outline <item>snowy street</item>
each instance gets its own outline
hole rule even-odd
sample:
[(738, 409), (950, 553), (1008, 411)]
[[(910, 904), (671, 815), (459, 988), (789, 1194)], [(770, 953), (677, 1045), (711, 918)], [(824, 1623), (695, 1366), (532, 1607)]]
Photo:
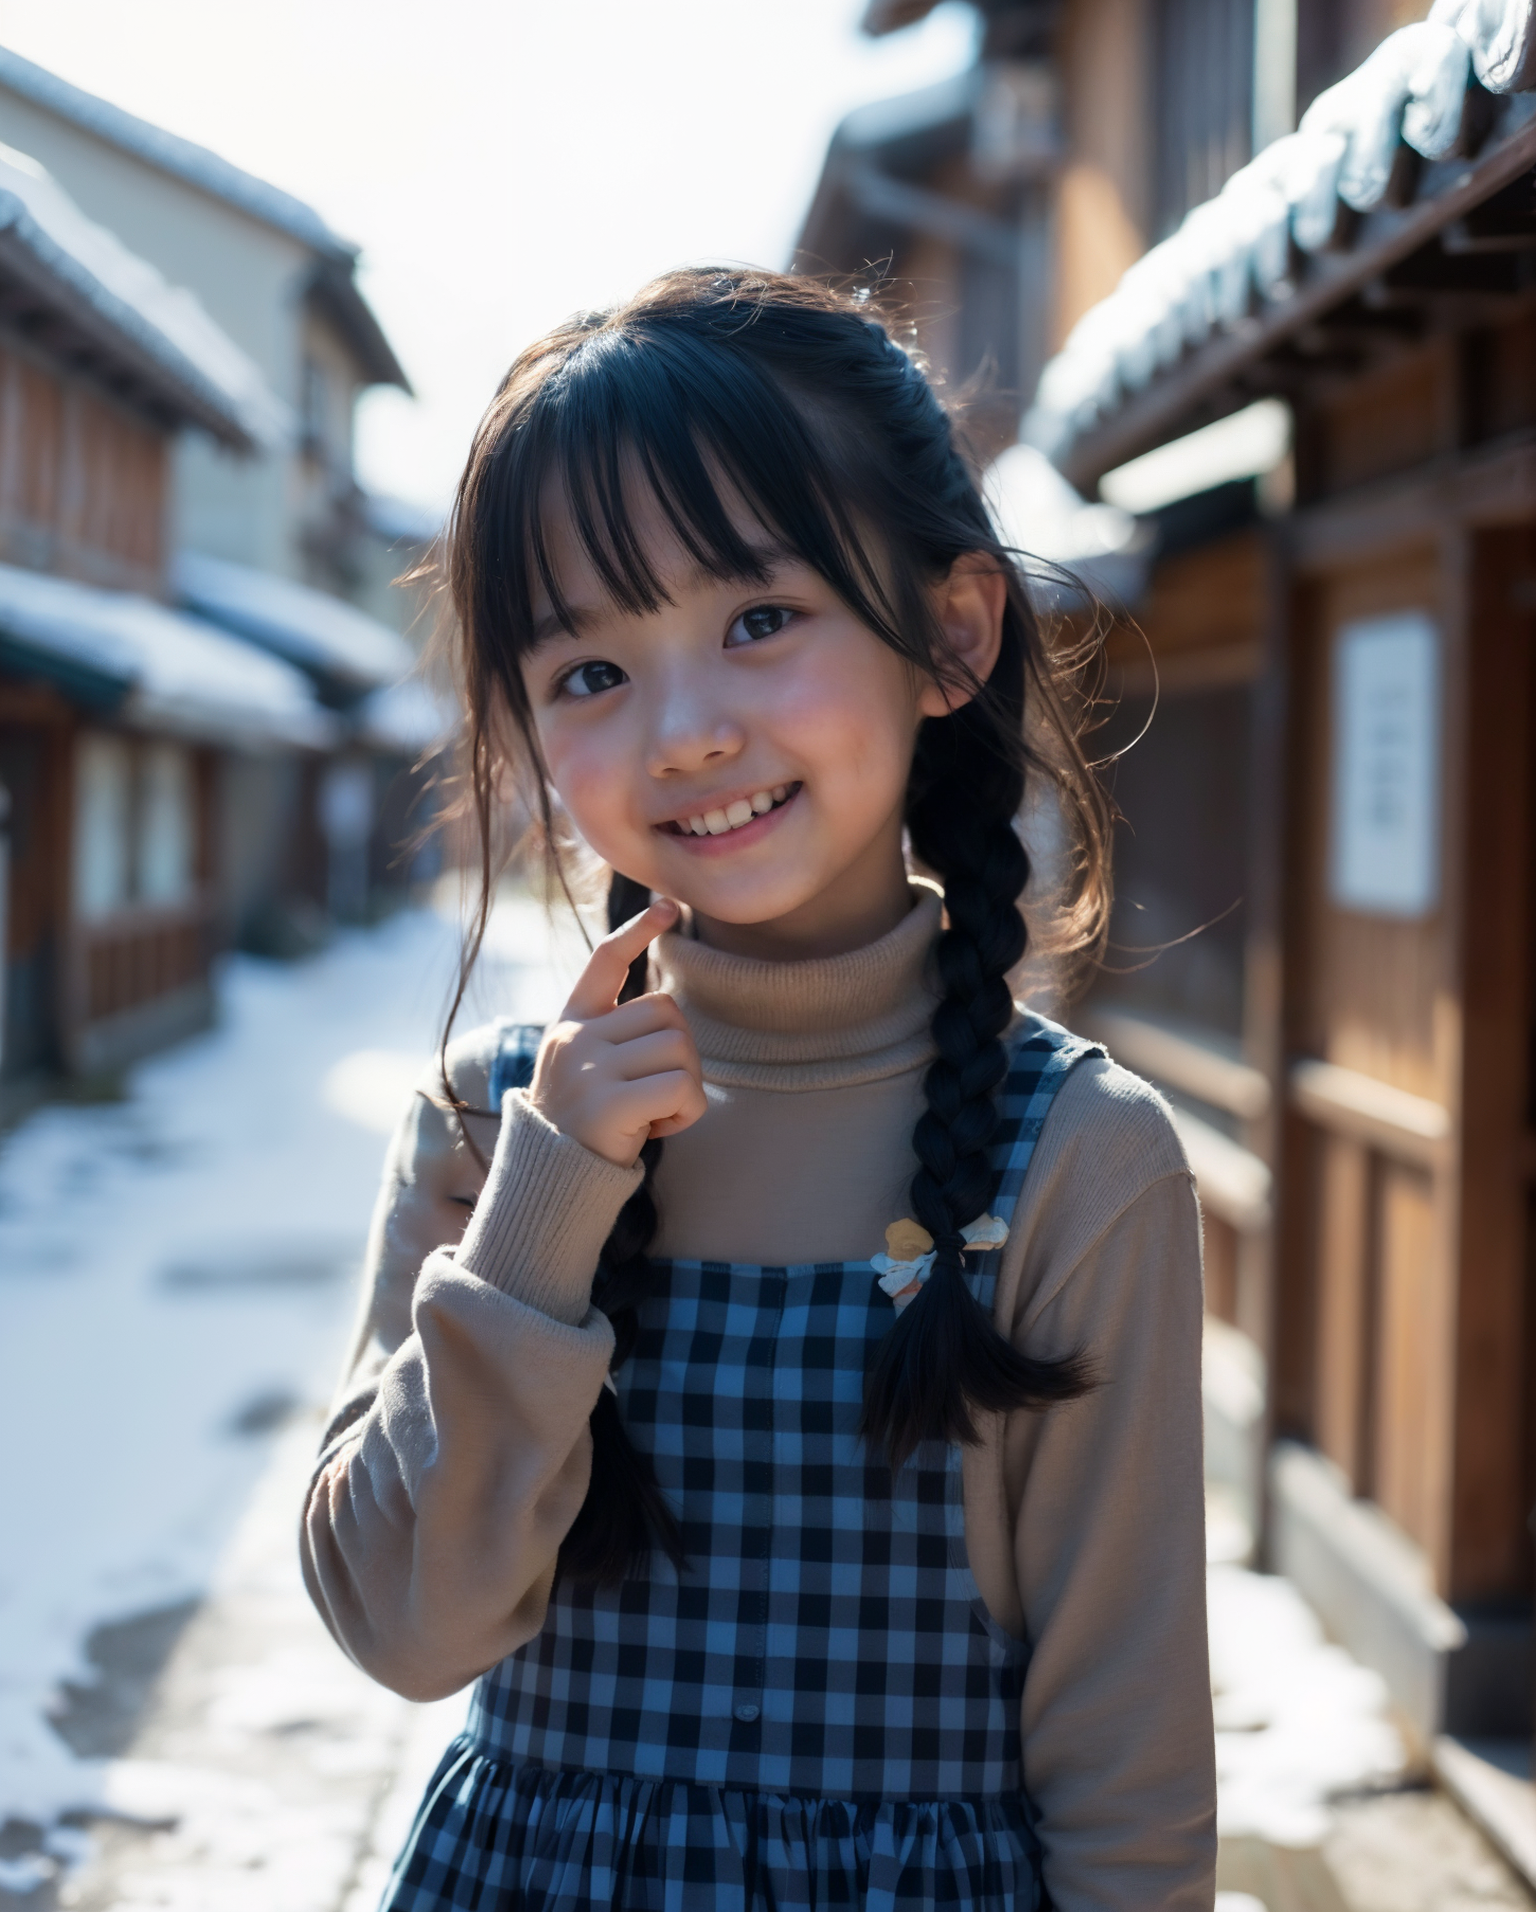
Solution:
[[(83, 1907), (89, 1912), (370, 1912), (431, 1768), (463, 1715), (464, 1697), (420, 1709), (372, 1685), (336, 1651), (302, 1593), (293, 1538), (297, 1509), (355, 1304), (354, 1282), (387, 1134), (433, 1041), (456, 954), (455, 924), (422, 910), (341, 938), (321, 957), (293, 967), (236, 958), (223, 976), (221, 1026), (135, 1070), (122, 1102), (47, 1107), (0, 1141), (0, 1433), (7, 1459), (0, 1489), (0, 1907)], [(1528, 1903), (1442, 1800), (1398, 1788), (1405, 1758), (1378, 1680), (1329, 1644), (1286, 1583), (1218, 1564), (1212, 1575), (1213, 1660), (1224, 1839), (1222, 1912), (1399, 1912)], [(557, 1006), (578, 953), (528, 901), (500, 907), (464, 1025), (496, 1012), (541, 1021)], [(1403, 1883), (1377, 1889), (1390, 1856)]]
[[(236, 957), (224, 975), (220, 1027), (136, 1069), (123, 1102), (46, 1107), (0, 1141), (0, 1441), (7, 1456), (0, 1500), (0, 1904), (327, 1909), (370, 1903), (379, 1883), (366, 1866), (368, 1834), (411, 1734), (426, 1735), (426, 1770), (457, 1726), (453, 1705), (427, 1721), (355, 1672), (328, 1640), (301, 1590), (293, 1536), (299, 1500), (355, 1307), (355, 1280), (387, 1135), (435, 1038), (457, 949), (455, 925), (423, 910), (341, 938), (320, 958), (292, 967)], [(500, 910), (467, 1019), (501, 1012), (542, 1020), (561, 999), (539, 908), (517, 902)]]

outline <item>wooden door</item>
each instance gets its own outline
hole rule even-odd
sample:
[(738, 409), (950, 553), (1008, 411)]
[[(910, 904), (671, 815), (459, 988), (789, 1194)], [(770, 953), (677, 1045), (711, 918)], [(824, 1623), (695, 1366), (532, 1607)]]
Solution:
[(1079, 1020), (1102, 1038), (1118, 1061), (1152, 1079), (1168, 1095), (1199, 1186), (1203, 1218), (1207, 1311), (1242, 1330), (1261, 1356), (1268, 1347), (1270, 1190), (1268, 1121), (1272, 1087), (1250, 1044), (1257, 917), (1251, 909), (1256, 855), (1259, 682), (1274, 586), (1272, 549), (1264, 533), (1252, 527), (1167, 557), (1158, 567), (1138, 625), (1114, 629), (1108, 645), (1107, 719), (1092, 739), (1120, 813), (1115, 836), (1115, 908), (1106, 960)]
[(1536, 769), (1536, 527), (1485, 530), (1458, 543), (1466, 639), (1466, 798), (1462, 807), (1461, 1078), (1457, 1086), (1458, 1196), (1454, 1242), (1458, 1266), (1455, 1447), (1451, 1480), (1451, 1591), (1461, 1601), (1498, 1603), (1531, 1593), (1533, 1548), (1527, 1519), (1536, 1493), (1528, 1415), (1532, 1391), (1530, 1273), (1530, 1225), (1533, 1014), (1536, 956), (1532, 880), (1536, 873)]
[[(1292, 653), (1284, 1035), (1290, 1061), (1280, 1265), (1279, 1418), (1282, 1428), (1315, 1441), (1359, 1494), (1372, 1497), (1426, 1556), (1441, 1594), (1457, 1600), (1505, 1599), (1525, 1583), (1530, 1549), (1523, 1525), (1528, 1493), (1525, 1161), (1531, 1032), (1531, 613), (1521, 609), (1521, 578), (1536, 571), (1529, 533), (1449, 530), (1430, 541), (1311, 579), (1300, 593)], [(1426, 714), (1417, 743), (1359, 726), (1397, 695)], [(1349, 675), (1371, 646), (1397, 659), (1383, 679)], [(1393, 842), (1414, 840), (1427, 858), (1415, 880), (1395, 864)], [(1370, 790), (1382, 792), (1376, 815), (1397, 816), (1369, 861)], [(1416, 789), (1417, 824), (1391, 802), (1394, 775)], [(1428, 660), (1423, 704), (1415, 706), (1409, 655)]]
[[(1450, 1408), (1450, 1263), (1447, 1225), (1452, 1191), (1434, 1132), (1443, 1132), (1460, 1050), (1443, 838), (1446, 778), (1446, 609), (1441, 552), (1433, 543), (1315, 581), (1301, 594), (1293, 660), (1290, 784), (1293, 806), (1287, 935), (1286, 1049), (1292, 1059), (1281, 1302), (1290, 1319), (1280, 1406), (1282, 1422), (1314, 1439), (1358, 1493), (1371, 1495), (1433, 1559), (1442, 1555)], [(1371, 741), (1359, 738), (1347, 673), (1360, 633), (1419, 630), (1437, 665), (1432, 749), (1403, 774), (1435, 785), (1434, 873), (1422, 896), (1371, 896), (1368, 851), (1353, 849), (1354, 811), (1369, 808), (1356, 789), (1354, 755)], [(1365, 858), (1364, 882), (1345, 867), (1350, 856)]]

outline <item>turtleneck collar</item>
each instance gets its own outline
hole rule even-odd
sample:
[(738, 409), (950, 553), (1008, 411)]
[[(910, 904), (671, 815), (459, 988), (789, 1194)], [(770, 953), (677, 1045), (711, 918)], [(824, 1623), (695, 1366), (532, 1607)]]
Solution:
[(836, 957), (788, 962), (765, 961), (723, 953), (674, 931), (653, 945), (663, 987), (681, 1006), (699, 1049), (706, 1080), (721, 1085), (792, 1091), (829, 1088), (881, 1079), (921, 1066), (935, 1054), (929, 1027), (940, 994), (928, 961), (941, 926), (942, 900), (934, 886), (914, 880), (911, 909), (896, 927), (871, 945)]

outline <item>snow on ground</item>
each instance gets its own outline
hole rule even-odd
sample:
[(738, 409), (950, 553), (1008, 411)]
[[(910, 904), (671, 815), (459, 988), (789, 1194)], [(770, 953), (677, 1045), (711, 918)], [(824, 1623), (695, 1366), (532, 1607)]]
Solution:
[[(291, 967), (236, 958), (222, 978), (220, 1027), (136, 1069), (121, 1103), (46, 1107), (0, 1143), (0, 1663), (0, 1818), (54, 1828), (45, 1849), (0, 1860), (0, 1899), (43, 1883), (51, 1866), (86, 1860), (90, 1842), (61, 1813), (175, 1821), (117, 1906), (330, 1906), (370, 1901), (451, 1722), (416, 1714), (365, 1683), (325, 1641), (299, 1590), (290, 1531), (318, 1410), (330, 1391), (355, 1302), (353, 1283), (387, 1134), (434, 1039), (456, 952), (456, 926), (425, 910), (343, 938), (317, 960)], [(1328, 1796), (1395, 1778), (1405, 1763), (1380, 1682), (1331, 1645), (1287, 1582), (1217, 1563), (1209, 1577), (1222, 1834), (1313, 1846), (1326, 1832)], [(102, 1626), (202, 1600), (176, 1658), (187, 1693), (149, 1754), (71, 1748), (49, 1720), (98, 1679), (86, 1646)], [(515, 899), (499, 908), (464, 1026), (490, 1012), (543, 1021), (557, 1006), (580, 952), (570, 935), (555, 940), (536, 905)], [(351, 1766), (375, 1789), (303, 1803), (304, 1768), (341, 1774)], [(323, 1726), (299, 1759), (303, 1731)]]
[(1233, 1565), (1215, 1565), (1208, 1576), (1213, 1698), (1216, 1726), (1220, 1832), (1223, 1838), (1254, 1836), (1280, 1846), (1309, 1847), (1320, 1844), (1329, 1829), (1329, 1798), (1401, 1779), (1407, 1763), (1406, 1749), (1391, 1719), (1385, 1682), (1324, 1636), (1315, 1616), (1291, 1583), (1279, 1576), (1258, 1574)]
[[(94, 1681), (85, 1645), (96, 1628), (202, 1596), (253, 1492), (277, 1427), (329, 1396), (355, 1303), (354, 1281), (388, 1132), (434, 1042), (456, 951), (456, 926), (421, 910), (340, 938), (324, 955), (298, 967), (234, 958), (222, 978), (220, 1026), (135, 1069), (122, 1102), (43, 1108), (0, 1143), (0, 1620), (0, 1818), (50, 1824), (64, 1811), (131, 1805), (133, 1775), (108, 1758), (76, 1756), (49, 1722), (69, 1693)], [(503, 907), (464, 1025), (490, 1012), (543, 1020), (559, 1002), (542, 912), (525, 901)]]
[[(119, 1816), (55, 1829), (12, 1859), (13, 1876), (33, 1890), (27, 1872), (53, 1894), (25, 1902), (32, 1912), (300, 1912), (373, 1912), (433, 1767), (464, 1720), (466, 1695), (428, 1706), (411, 1705), (374, 1683), (338, 1651), (306, 1597), (294, 1544), (294, 1516), (312, 1465), (320, 1415), (299, 1415), (280, 1437), (207, 1593), (156, 1678), (152, 1702), (138, 1714), (129, 1746), (104, 1772), (105, 1803)], [(0, 1905), (8, 1904), (0, 1865)]]

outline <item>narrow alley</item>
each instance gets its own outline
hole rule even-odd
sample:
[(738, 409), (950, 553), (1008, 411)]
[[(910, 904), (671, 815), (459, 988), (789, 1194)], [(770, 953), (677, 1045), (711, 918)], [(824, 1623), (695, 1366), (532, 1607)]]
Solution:
[[(7, 1470), (0, 1513), (0, 1907), (91, 1912), (371, 1912), (431, 1769), (464, 1715), (464, 1696), (423, 1708), (395, 1699), (347, 1663), (320, 1626), (301, 1587), (294, 1542), (296, 1512), (355, 1303), (354, 1282), (386, 1137), (433, 1042), (457, 950), (450, 896), (446, 913), (411, 911), (294, 966), (236, 957), (223, 975), (220, 1026), (134, 1071), (123, 1101), (46, 1106), (0, 1141), (0, 1344), (7, 1350), (0, 1439), (28, 1464)], [(1380, 1680), (1331, 1644), (1288, 1583), (1217, 1559), (1211, 1577), (1213, 1668), (1222, 1794), (1224, 1912), (1441, 1912), (1528, 1904), (1512, 1875), (1443, 1798), (1412, 1784)], [(466, 1013), (541, 1020), (557, 1006), (579, 950), (526, 897), (500, 905)]]

